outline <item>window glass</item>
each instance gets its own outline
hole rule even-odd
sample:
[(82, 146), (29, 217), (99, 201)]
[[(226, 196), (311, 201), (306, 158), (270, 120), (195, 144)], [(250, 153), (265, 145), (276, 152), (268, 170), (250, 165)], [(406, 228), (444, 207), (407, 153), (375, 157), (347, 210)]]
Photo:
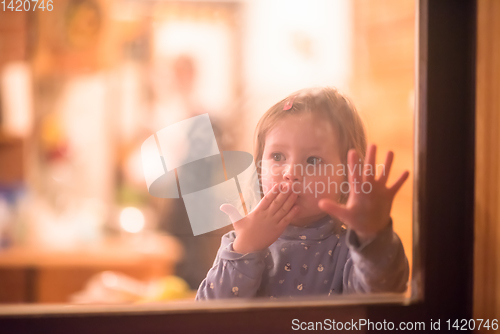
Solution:
[[(415, 68), (415, 2), (407, 1), (316, 0), (312, 1), (198, 1), (69, 0), (58, 2), (29, 2), (19, 12), (6, 1), (0, 15), (0, 175), (0, 303), (47, 303), (142, 305), (162, 303), (170, 305), (198, 300), (255, 296), (267, 300), (292, 296), (334, 300), (349, 292), (403, 292), (410, 297), (412, 260)], [(350, 189), (347, 149), (356, 148), (359, 156), (371, 151), (364, 143), (377, 145), (376, 173), (388, 176), (387, 187), (367, 185)], [(292, 204), (279, 204), (292, 197), (276, 195), (272, 215), (257, 206), (273, 182), (297, 184), (299, 213), (292, 217)], [(326, 220), (317, 203), (324, 196), (349, 206), (349, 213)], [(250, 241), (235, 244), (232, 221), (258, 211), (251, 220), (240, 220), (237, 227)], [(278, 225), (285, 215), (297, 223), (278, 231), (262, 223)], [(396, 194), (388, 189), (408, 170), (409, 177)], [(390, 174), (384, 164), (387, 151), (395, 153)], [(228, 216), (218, 208), (224, 203), (234, 204), (234, 212)], [(263, 227), (260, 233), (242, 232), (252, 223)], [(347, 200), (358, 189), (359, 203)], [(391, 242), (392, 230), (397, 234), (402, 244)], [(259, 121), (274, 106), (274, 116)], [(404, 257), (397, 259), (403, 248), (408, 262), (407, 274)], [(262, 131), (262, 139), (254, 141), (255, 132)], [(275, 213), (283, 208), (287, 212), (278, 218)], [(304, 167), (299, 171), (288, 167)]]

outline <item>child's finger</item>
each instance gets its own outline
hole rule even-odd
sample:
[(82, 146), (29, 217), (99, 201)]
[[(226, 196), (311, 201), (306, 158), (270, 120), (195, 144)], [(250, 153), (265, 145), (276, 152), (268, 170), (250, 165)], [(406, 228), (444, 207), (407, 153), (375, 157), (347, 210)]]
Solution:
[(381, 177), (380, 175), (379, 182), (380, 182), (385, 185), (387, 181), (388, 177), (390, 173), (391, 168), (394, 156), (394, 153), (391, 151), (389, 151), (386, 156), (386, 158), (383, 171)]
[(246, 218), (239, 213), (239, 212), (233, 205), (226, 203), (227, 204), (223, 204), (220, 206), (220, 210), (226, 214), (230, 218), (231, 222), (236, 230), (238, 230), (244, 222), (243, 219)]
[(279, 184), (275, 184), (264, 196), (260, 202), (258, 206), (260, 209), (264, 210), (268, 208), (276, 197), (277, 197), (279, 193), (278, 188)]
[(290, 224), (290, 223), (297, 215), (299, 211), (300, 210), (298, 206), (293, 206), (286, 215), (282, 218), (281, 219), (277, 225), (278, 227), (283, 229)]
[(349, 216), (349, 212), (346, 207), (332, 200), (328, 199), (323, 199), (319, 201), (318, 205), (320, 209), (324, 211), (328, 214), (333, 217), (336, 217), (342, 221), (347, 220)]
[(275, 214), (273, 217), (278, 222), (291, 210), (297, 198), (297, 194), (293, 193), (286, 199), (286, 200), (281, 207)]
[(243, 217), (239, 212), (233, 205), (227, 203), (221, 205), (219, 209), (227, 215), (228, 215), (232, 223), (233, 223), (243, 218)]
[(363, 170), (363, 182), (373, 182), (374, 180), (375, 169), (374, 168), (376, 160), (376, 152), (377, 148), (376, 145), (371, 144), (368, 148)]
[(397, 193), (408, 177), (409, 176), (409, 172), (407, 171), (405, 171), (399, 178), (389, 189), (393, 196)]
[(286, 189), (280, 190), (279, 194), (277, 196), (273, 201), (270, 206), (269, 205), (268, 211), (271, 216), (274, 216), (278, 210), (282, 207), (283, 203), (285, 202), (292, 192), (291, 186), (290, 188), (288, 184), (285, 184)]

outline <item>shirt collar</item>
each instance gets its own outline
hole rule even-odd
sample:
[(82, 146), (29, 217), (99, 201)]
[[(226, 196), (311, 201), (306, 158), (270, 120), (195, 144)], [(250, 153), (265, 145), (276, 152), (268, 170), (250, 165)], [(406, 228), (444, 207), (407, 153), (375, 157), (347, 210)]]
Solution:
[(339, 234), (345, 230), (345, 226), (338, 220), (327, 215), (324, 217), (312, 223), (307, 226), (298, 226), (288, 225), (280, 237), (282, 239), (312, 240), (320, 240), (325, 239), (334, 234)]

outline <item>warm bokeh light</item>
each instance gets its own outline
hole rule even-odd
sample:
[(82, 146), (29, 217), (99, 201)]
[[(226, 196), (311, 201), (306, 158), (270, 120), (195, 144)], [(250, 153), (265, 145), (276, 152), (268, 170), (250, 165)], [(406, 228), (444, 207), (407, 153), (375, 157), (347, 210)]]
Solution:
[(145, 219), (143, 213), (139, 209), (132, 207), (128, 207), (123, 209), (120, 215), (120, 226), (126, 231), (132, 233), (137, 233), (143, 230), (145, 223)]

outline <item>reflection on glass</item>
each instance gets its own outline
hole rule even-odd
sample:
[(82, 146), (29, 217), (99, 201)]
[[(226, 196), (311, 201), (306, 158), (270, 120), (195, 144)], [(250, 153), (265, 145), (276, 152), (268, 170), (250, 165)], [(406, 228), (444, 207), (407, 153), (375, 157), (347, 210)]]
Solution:
[[(214, 2), (70, 0), (53, 6), (53, 12), (0, 12), (0, 44), (5, 46), (0, 56), (0, 162), (0, 204), (0, 303), (127, 304), (244, 297), (286, 298), (307, 295), (337, 298), (346, 292), (404, 292), (412, 264), (412, 183), (397, 180), (407, 170), (413, 175), (414, 3), (397, 1), (373, 2), (350, 0)], [(376, 209), (347, 211), (333, 204), (354, 205), (349, 174), (348, 150), (354, 148), (351, 167), (370, 154), (369, 143), (377, 144), (377, 159), (371, 162), (373, 172), (387, 181), (384, 188), (363, 183), (369, 175), (359, 178), (359, 203), (370, 202)], [(210, 116), (210, 140), (201, 135), (195, 142), (161, 134), (161, 129), (204, 115)], [(275, 194), (282, 215), (292, 218), (287, 226), (267, 217), (260, 196), (272, 197), (272, 184), (284, 182), (299, 193), (296, 199)], [(190, 220), (211, 221), (210, 210), (219, 215), (213, 226), (196, 233)], [(244, 163), (234, 167), (240, 152), (252, 153), (257, 174)], [(389, 173), (386, 152), (393, 151), (395, 158)], [(316, 89), (293, 94), (305, 88), (329, 86), (338, 90)], [(143, 165), (144, 151), (151, 152), (151, 164)], [(190, 158), (189, 153), (203, 154), (203, 160)], [(176, 152), (178, 160), (167, 160), (169, 152)], [(164, 179), (148, 178), (148, 169)]]

